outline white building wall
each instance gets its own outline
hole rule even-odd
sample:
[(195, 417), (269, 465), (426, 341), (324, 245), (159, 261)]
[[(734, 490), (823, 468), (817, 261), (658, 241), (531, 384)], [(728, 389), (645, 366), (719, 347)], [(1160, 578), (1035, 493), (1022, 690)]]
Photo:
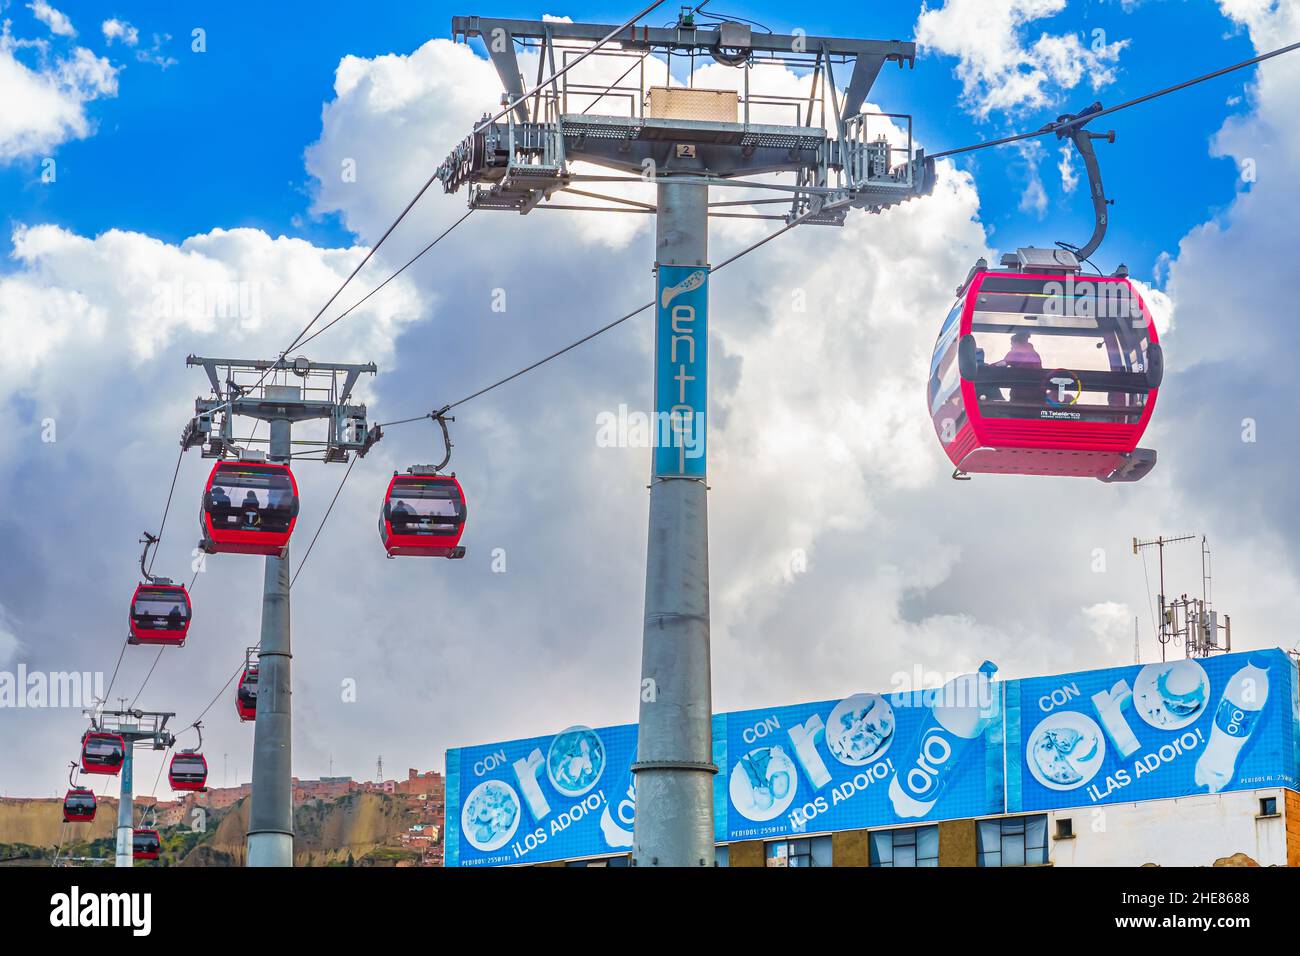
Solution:
[[(1242, 852), (1261, 866), (1287, 865), (1284, 790), (1266, 789), (1053, 811), (1048, 813), (1049, 862), (1059, 866), (1210, 866), (1218, 859)], [(1074, 838), (1055, 839), (1059, 818), (1071, 818)], [(1276, 797), (1277, 816), (1260, 817), (1260, 799)]]

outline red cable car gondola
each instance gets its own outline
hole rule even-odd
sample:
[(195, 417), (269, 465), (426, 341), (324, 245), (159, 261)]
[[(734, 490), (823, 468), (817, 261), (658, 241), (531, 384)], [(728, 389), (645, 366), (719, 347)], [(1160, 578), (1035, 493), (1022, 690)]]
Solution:
[(200, 514), (200, 523), (203, 536), (199, 547), (210, 553), (232, 553), (283, 556), (293, 530), (299, 510), (298, 489), (290, 468), (285, 464), (239, 461), (220, 461), (214, 467), (205, 487)]
[(97, 801), (94, 792), (85, 788), (75, 787), (68, 790), (63, 801), (63, 822), (92, 822), (95, 818), (97, 806)]
[(161, 852), (161, 839), (158, 829), (138, 828), (133, 830), (133, 860), (158, 860)]
[(177, 646), (184, 645), (190, 624), (192, 608), (188, 592), (184, 585), (176, 585), (163, 578), (157, 578), (150, 582), (139, 584), (134, 593), (130, 608), (130, 626), (128, 642), (132, 644), (151, 644)]
[[(394, 472), (387, 489), (379, 518), (379, 532), (388, 557), (403, 556), (427, 556), (459, 559), (465, 556), (465, 548), (459, 546), (467, 515), (464, 492), (454, 473), (441, 473), (450, 461), (452, 446), (447, 425), (448, 419), (445, 408), (428, 416), (440, 426), (445, 451), (443, 459), (436, 465), (411, 466), (405, 474)], [(383, 433), (376, 430), (376, 440)]]
[(1066, 250), (1021, 249), (1007, 270), (989, 270), (983, 260), (973, 269), (939, 336), (930, 368), (929, 410), (941, 442), (958, 472), (1095, 477), (1107, 481), (1140, 479), (1155, 465), (1155, 452), (1136, 447), (1151, 417), (1163, 369), (1162, 354), (1148, 308), (1123, 272), (1114, 276), (1081, 276), (1073, 253)]
[(82, 745), (81, 764), (82, 772), (90, 774), (116, 775), (121, 771), (126, 755), (126, 743), (122, 735), (96, 731), (87, 731), (83, 736)]
[(459, 559), (465, 556), (465, 548), (459, 546), (467, 514), (463, 490), (455, 476), (437, 474), (433, 469), (416, 466), (401, 474), (395, 472), (388, 486), (379, 521), (381, 539), (388, 556), (429, 556)]
[(75, 778), (78, 768), (78, 763), (74, 761), (70, 763), (69, 780), (69, 788), (65, 795), (63, 803), (63, 819), (64, 823), (75, 822), (92, 822), (95, 817), (97, 806), (97, 800), (93, 791), (77, 785)]
[(205, 790), (208, 768), (205, 758), (201, 755), (202, 745), (202, 724), (196, 721), (192, 726), (198, 732), (199, 742), (195, 748), (181, 751), (173, 756), (170, 763), (168, 775), (171, 788), (176, 791), (201, 792)]
[(185, 751), (174, 755), (171, 760), (168, 775), (171, 788), (176, 791), (202, 792), (206, 787), (208, 769), (205, 758), (198, 752)]
[(238, 717), (242, 721), (252, 721), (256, 719), (256, 710), (258, 683), (258, 664), (248, 663), (240, 679), (237, 691), (235, 703)]
[(1122, 266), (1111, 276), (1081, 274), (1081, 265), (1099, 246), (1107, 226), (1107, 204), (1091, 139), (1114, 135), (1090, 133), (1082, 126), (1102, 105), (1096, 104), (1081, 113), (1059, 118), (1056, 135), (1071, 138), (1085, 161), (1096, 220), (1092, 239), (1080, 249), (1060, 242), (1055, 249), (1024, 248), (1002, 258), (1002, 270), (990, 269), (982, 258), (970, 272), (939, 334), (930, 366), (928, 401), (933, 424), (959, 478), (978, 473), (1095, 477), (1105, 481), (1137, 481), (1155, 466), (1156, 452), (1136, 447), (1152, 415), (1165, 365), (1151, 313)]

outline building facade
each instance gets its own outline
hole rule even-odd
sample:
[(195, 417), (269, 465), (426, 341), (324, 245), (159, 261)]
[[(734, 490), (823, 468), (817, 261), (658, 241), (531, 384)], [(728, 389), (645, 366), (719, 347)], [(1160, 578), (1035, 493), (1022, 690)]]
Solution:
[[(1083, 807), (1043, 813), (943, 821), (921, 826), (857, 830), (718, 845), (717, 857), (720, 867), (918, 867), (941, 866), (992, 867), (1015, 866), (1300, 866), (1300, 792), (1275, 788), (1111, 805), (1100, 811)], [(543, 865), (591, 866), (628, 865), (628, 855), (562, 861)]]

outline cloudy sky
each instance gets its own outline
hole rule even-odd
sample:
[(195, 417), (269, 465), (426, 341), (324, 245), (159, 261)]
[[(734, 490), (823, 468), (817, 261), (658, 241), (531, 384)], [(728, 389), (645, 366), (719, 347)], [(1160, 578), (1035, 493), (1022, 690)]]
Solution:
[[(1214, 550), (1214, 604), (1231, 615), (1238, 647), (1291, 647), (1300, 525), (1291, 490), (1299, 434), (1287, 388), (1300, 154), (1300, 54), (1106, 118), (1119, 140), (1100, 147), (1114, 222), (1097, 264), (1126, 263), (1159, 307), (1169, 370), (1148, 439), (1161, 463), (1140, 485), (1007, 477), (954, 482), (924, 410), (929, 351), (956, 285), (977, 256), (1086, 236), (1092, 227), (1079, 169), (1052, 139), (942, 161), (935, 195), (835, 229), (800, 228), (720, 274), (713, 283), (710, 509), (715, 710), (749, 708), (893, 687), (899, 674), (962, 671), (989, 657), (1010, 677), (1132, 662), (1137, 618), (1143, 661), (1158, 655), (1143, 562), (1129, 551), (1133, 535), (1206, 533)], [(207, 383), (185, 355), (274, 356), (318, 309), (454, 144), (500, 96), (483, 51), (447, 39), (453, 12), (621, 22), (632, 10), (600, 3), (463, 9), (444, 2), (312, 5), (235, 3), (180, 13), (164, 2), (0, 2), (0, 409), (0, 670), (113, 672), (122, 647), (141, 530), (158, 528), (183, 427)], [(644, 579), (647, 450), (597, 447), (597, 416), (650, 403), (651, 323), (646, 316), (457, 411), (455, 466), (470, 498), (466, 561), (385, 560), (374, 525), (387, 475), (436, 455), (431, 425), (397, 427), (353, 472), (294, 591), (295, 773), (371, 776), (381, 754), (387, 774), (442, 766), (445, 747), (635, 720)], [(1111, 104), (1300, 38), (1298, 0), (946, 0), (863, 15), (861, 3), (794, 9), (775, 0), (726, 3), (725, 9), (776, 30), (918, 40), (916, 70), (883, 71), (869, 108), (914, 115), (914, 137), (931, 152), (1032, 128), (1096, 101)], [(540, 211), (526, 217), (485, 212), (306, 350), (317, 361), (376, 361), (381, 373), (359, 389), (375, 421), (408, 417), (461, 397), (648, 300), (653, 243), (651, 218)], [(214, 698), (259, 634), (261, 560), (227, 555), (211, 558), (194, 586), (195, 622), (183, 650), (126, 649), (111, 695), (191, 721)], [(59, 790), (85, 724), (77, 710), (0, 710), (0, 792), (36, 795)], [(349, 305), (464, 212), (464, 199), (432, 189), (326, 317)], [(188, 579), (200, 487), (211, 462), (185, 456), (155, 571)], [(225, 691), (205, 719), (206, 749), (216, 785), (248, 779), (252, 737)], [(342, 466), (302, 463), (297, 564), (343, 474)], [(716, 220), (711, 233), (713, 262), (763, 236), (772, 222)], [(1186, 544), (1168, 552), (1169, 591), (1200, 593), (1199, 549)], [(233, 316), (209, 293), (168, 309), (164, 290), (232, 287), (248, 296)], [(769, 68), (754, 78), (765, 91), (793, 92), (807, 79)], [(160, 762), (142, 755), (137, 789), (150, 793)], [(726, 69), (708, 67), (697, 84), (734, 85)]]

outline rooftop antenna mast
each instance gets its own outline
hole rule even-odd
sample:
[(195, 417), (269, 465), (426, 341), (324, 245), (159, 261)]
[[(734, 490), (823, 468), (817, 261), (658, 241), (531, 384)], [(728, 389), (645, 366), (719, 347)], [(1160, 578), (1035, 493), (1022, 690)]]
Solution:
[[(714, 864), (709, 595), (705, 437), (709, 285), (708, 220), (722, 215), (840, 226), (851, 207), (877, 212), (933, 190), (934, 162), (913, 149), (910, 116), (861, 112), (867, 96), (885, 64), (914, 65), (916, 50), (912, 42), (763, 33), (719, 16), (703, 23), (689, 7), (667, 28), (470, 17), (452, 18), (453, 37), (482, 43), (501, 80), (508, 109), (478, 124), (437, 171), (446, 193), (465, 190), (470, 208), (528, 213), (549, 207), (656, 216), (656, 354), (653, 374), (658, 440), (652, 454), (636, 783), (637, 803), (632, 852), (634, 866), (710, 866)], [(783, 66), (810, 81), (808, 96), (776, 96), (752, 90), (752, 74), (757, 65)], [(671, 74), (698, 60), (741, 70), (732, 89), (702, 89)], [(650, 183), (657, 189), (654, 203), (587, 191), (588, 182)], [(769, 199), (742, 198), (710, 202), (711, 186), (764, 190)], [(519, 52), (536, 56), (537, 84), (526, 97)], [(765, 216), (720, 208), (786, 204), (784, 216)], [(613, 70), (584, 78), (573, 68), (583, 59)], [(579, 161), (613, 170), (612, 175), (582, 175), (572, 168)], [(565, 192), (594, 202), (570, 206), (550, 202)], [(837, 68), (848, 85), (837, 86)]]
[[(1191, 534), (1170, 538), (1159, 536), (1154, 539), (1133, 539), (1133, 553), (1137, 555), (1147, 548), (1157, 547), (1159, 559), (1160, 590), (1158, 596), (1158, 626), (1157, 635), (1161, 648), (1161, 661), (1167, 660), (1167, 647), (1170, 642), (1183, 642), (1186, 657), (1207, 657), (1216, 652), (1227, 652), (1231, 650), (1231, 617), (1225, 614), (1220, 625), (1218, 613), (1212, 609), (1210, 552), (1207, 536)], [(1171, 600), (1165, 594), (1164, 548), (1168, 545), (1195, 540), (1200, 537), (1202, 593), (1200, 600), (1184, 594)]]

